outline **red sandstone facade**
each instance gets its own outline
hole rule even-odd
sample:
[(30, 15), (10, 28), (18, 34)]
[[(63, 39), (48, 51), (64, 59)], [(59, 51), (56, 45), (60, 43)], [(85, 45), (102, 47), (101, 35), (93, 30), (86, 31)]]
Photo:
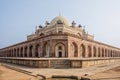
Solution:
[[(73, 21), (71, 26), (69, 26), (69, 23), (66, 18), (62, 17), (63, 16), (59, 16), (55, 18), (49, 23), (47, 21), (45, 27), (39, 26), (39, 27), (35, 32), (35, 34), (30, 34), (32, 35), (27, 36), (27, 41), (22, 42), (17, 44), (0, 49), (0, 60), (5, 62), (9, 62), (18, 64), (22, 64), (27, 65), (26, 63), (31, 64), (29, 65), (34, 66), (36, 63), (36, 67), (46, 67), (42, 65), (45, 65), (49, 67), (51, 66), (50, 61), (54, 63), (54, 60), (52, 60), (52, 58), (54, 59), (58, 62), (61, 61), (60, 63), (65, 64), (67, 65), (63, 66), (69, 65), (69, 67), (82, 67), (80, 66), (86, 67), (92, 65), (104, 63), (114, 62), (115, 61), (119, 61), (120, 57), (120, 49), (116, 47), (111, 46), (94, 40), (94, 36), (89, 34), (85, 32), (85, 30), (81, 25), (77, 26), (74, 24), (77, 24)], [(63, 60), (58, 58), (64, 58)], [(39, 63), (43, 62), (42, 63), (42, 64)], [(96, 63), (94, 62), (97, 61)], [(46, 59), (46, 63), (45, 61)], [(58, 61), (56, 60), (60, 60)], [(33, 62), (31, 62), (32, 60)], [(33, 64), (31, 63), (35, 63)], [(52, 65), (54, 65), (53, 63)], [(60, 64), (59, 66), (61, 66)]]

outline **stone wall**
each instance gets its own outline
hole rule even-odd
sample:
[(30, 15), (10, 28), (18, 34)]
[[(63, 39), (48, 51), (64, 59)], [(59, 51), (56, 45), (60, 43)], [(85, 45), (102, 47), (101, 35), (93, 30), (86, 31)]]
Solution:
[(120, 59), (118, 58), (108, 58), (106, 59), (107, 58), (96, 59), (98, 58), (94, 59), (80, 59), (66, 58), (57, 58), (59, 59), (55, 58), (42, 58), (44, 59), (36, 58), (38, 59), (32, 58), (8, 58), (10, 59), (6, 58), (0, 58), (0, 61), (3, 62), (4, 62), (22, 65), (30, 67), (46, 68), (84, 68), (88, 67), (93, 66), (104, 64), (109, 64), (115, 62), (120, 61)]
[(84, 68), (88, 67), (93, 66), (104, 64), (110, 64), (111, 63), (120, 61), (120, 59), (118, 58), (109, 58), (105, 59), (101, 58), (102, 59), (89, 59), (77, 60), (79, 59), (75, 60), (71, 60), (71, 67), (76, 68)]

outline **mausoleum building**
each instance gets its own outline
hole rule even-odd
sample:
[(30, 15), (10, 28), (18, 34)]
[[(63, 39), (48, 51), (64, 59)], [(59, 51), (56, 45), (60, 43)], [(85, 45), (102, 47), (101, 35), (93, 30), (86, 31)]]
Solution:
[(85, 31), (84, 27), (80, 25), (77, 26), (75, 22), (74, 21), (70, 24), (68, 20), (65, 17), (61, 16), (57, 16), (49, 23), (47, 20), (44, 26), (39, 25), (34, 34), (29, 35), (27, 36), (27, 40), (10, 46), (0, 49), (0, 61), (10, 63), (19, 64), (27, 66), (45, 68), (79, 68), (86, 67), (103, 64), (111, 64), (109, 63), (120, 61), (120, 48), (115, 47), (104, 43), (99, 42), (94, 40), (94, 36), (89, 34)]

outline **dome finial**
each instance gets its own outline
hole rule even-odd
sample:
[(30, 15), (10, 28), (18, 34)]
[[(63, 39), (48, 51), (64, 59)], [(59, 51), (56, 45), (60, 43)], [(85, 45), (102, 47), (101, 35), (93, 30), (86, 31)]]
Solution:
[(61, 12), (59, 10), (59, 16), (61, 16)]

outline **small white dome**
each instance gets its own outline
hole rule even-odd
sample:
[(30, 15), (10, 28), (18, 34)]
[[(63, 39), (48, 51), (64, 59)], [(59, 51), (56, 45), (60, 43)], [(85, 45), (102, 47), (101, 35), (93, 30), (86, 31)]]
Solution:
[(55, 17), (51, 22), (50, 25), (53, 26), (56, 24), (57, 24), (58, 21), (60, 21), (64, 23), (64, 25), (69, 26), (69, 22), (65, 17), (61, 16), (59, 16)]

